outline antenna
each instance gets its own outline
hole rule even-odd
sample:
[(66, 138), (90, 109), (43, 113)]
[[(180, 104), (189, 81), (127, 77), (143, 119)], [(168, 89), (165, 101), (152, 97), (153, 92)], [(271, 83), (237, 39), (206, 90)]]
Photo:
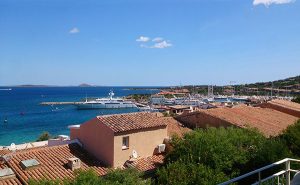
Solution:
[(272, 81), (271, 94), (271, 99), (273, 99), (273, 81)]
[(234, 89), (233, 94), (234, 96), (235, 92), (235, 88), (234, 83), (235, 85), (236, 81), (231, 81), (229, 82), (231, 87), (232, 85)]
[(138, 158), (138, 154), (136, 150), (133, 150), (132, 152), (132, 156), (135, 160), (136, 159)]
[(16, 150), (16, 146), (15, 143), (11, 143), (10, 148), (10, 150), (14, 152)]
[(113, 90), (110, 90), (109, 97), (111, 101), (112, 99), (114, 95), (114, 94)]

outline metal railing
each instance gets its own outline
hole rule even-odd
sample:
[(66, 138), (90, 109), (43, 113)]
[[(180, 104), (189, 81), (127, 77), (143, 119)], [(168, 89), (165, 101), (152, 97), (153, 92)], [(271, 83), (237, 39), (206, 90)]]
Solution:
[[(291, 162), (295, 162), (300, 163), (300, 160), (296, 159), (286, 158), (284, 159), (271, 164), (258, 169), (245, 174), (238, 177), (234, 178), (230, 180), (219, 184), (220, 185), (228, 185), (232, 183), (238, 182), (243, 179), (245, 179), (253, 175), (257, 174), (258, 178), (257, 177), (257, 182), (253, 183), (253, 185), (259, 185), (266, 181), (273, 180), (273, 183), (275, 178), (276, 178), (278, 185), (280, 184), (279, 180), (280, 176), (284, 176), (285, 181), (285, 185), (290, 185), (291, 179), (291, 172), (298, 172), (298, 170), (296, 170), (290, 169)], [(281, 164), (285, 164), (285, 169), (274, 174), (269, 176), (262, 179), (262, 175), (261, 177), (262, 171), (263, 171), (276, 167)]]

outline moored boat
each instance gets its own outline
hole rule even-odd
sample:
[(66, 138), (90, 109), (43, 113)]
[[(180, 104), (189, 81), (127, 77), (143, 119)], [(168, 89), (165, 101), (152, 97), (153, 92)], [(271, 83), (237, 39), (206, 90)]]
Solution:
[(131, 108), (137, 108), (137, 107), (133, 102), (124, 100), (121, 98), (113, 98), (114, 94), (112, 90), (109, 94), (109, 98), (98, 98), (94, 100), (90, 100), (90, 101), (87, 100), (84, 102), (76, 104), (77, 108), (80, 109), (112, 109)]

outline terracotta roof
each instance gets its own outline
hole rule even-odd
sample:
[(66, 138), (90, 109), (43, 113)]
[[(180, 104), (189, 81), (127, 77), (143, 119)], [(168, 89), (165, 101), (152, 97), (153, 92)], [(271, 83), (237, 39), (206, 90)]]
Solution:
[(274, 104), (287, 108), (292, 109), (298, 111), (300, 111), (300, 104), (298, 103), (290, 102), (292, 101), (281, 100), (275, 99), (277, 100), (273, 100), (268, 103)]
[(136, 168), (138, 170), (145, 173), (150, 173), (156, 170), (157, 168), (163, 164), (164, 156), (165, 155), (155, 155), (148, 157), (139, 159), (131, 163), (131, 166)]
[(300, 104), (285, 100), (274, 99), (276, 100), (269, 101), (265, 103), (260, 104), (259, 106), (263, 108), (268, 108), (280, 111), (290, 115), (295, 116), (299, 118), (300, 118)]
[(107, 126), (116, 133), (121, 132), (148, 128), (152, 128), (166, 126), (168, 125), (160, 119), (160, 114), (155, 113), (151, 113), (141, 112), (140, 113), (136, 113), (118, 114), (111, 115), (99, 116), (97, 117), (99, 121)]
[(174, 118), (172, 117), (162, 117), (164, 118), (160, 118), (163, 119), (167, 124), (167, 128), (168, 136), (172, 136), (172, 135), (176, 134), (181, 137), (186, 133), (190, 131), (191, 131), (191, 129), (186, 127)]
[[(9, 154), (12, 158), (8, 161), (8, 165), (16, 172), (16, 174), (23, 183), (28, 182), (29, 179), (34, 179), (36, 180), (44, 178), (49, 179), (57, 179), (74, 178), (74, 172), (66, 166), (68, 158), (75, 157), (79, 158), (81, 161), (81, 169), (85, 170), (88, 169), (92, 169), (99, 175), (105, 175), (107, 170), (99, 161), (90, 155), (83, 149), (77, 144), (66, 145), (49, 147), (36, 148), (29, 150), (19, 151), (13, 154)], [(29, 159), (35, 159), (41, 164), (34, 168), (26, 170), (22, 169), (19, 163), (24, 160), (28, 160)]]
[[(19, 185), (23, 184), (16, 178), (18, 177), (13, 177), (5, 179), (0, 179), (0, 185)], [(6, 165), (8, 164), (0, 164), (0, 171), (1, 169), (10, 168)]]
[(13, 178), (11, 178), (0, 180), (0, 185), (22, 185), (22, 183), (15, 177)]
[(219, 108), (204, 110), (199, 111), (212, 116), (227, 121), (227, 122), (240, 127), (251, 127), (256, 128), (267, 136), (276, 135), (280, 133), (290, 125), (295, 123), (298, 118), (285, 113), (280, 112), (272, 109), (264, 108), (253, 107), (241, 105), (233, 108)]
[[(15, 173), (16, 177), (0, 180), (0, 185), (14, 185), (27, 184), (29, 179), (37, 180), (44, 179), (59, 179), (74, 178), (74, 171), (73, 171), (67, 167), (67, 162), (69, 158), (76, 157), (81, 160), (81, 169), (85, 170), (92, 169), (100, 176), (107, 174), (107, 169), (96, 159), (90, 155), (83, 149), (77, 144), (69, 144), (71, 145), (66, 145), (47, 147), (43, 147), (35, 148), (24, 150), (17, 151), (6, 155), (10, 158), (6, 164), (0, 164), (0, 169), (9, 167), (13, 169)], [(162, 155), (155, 155), (139, 159), (130, 164), (138, 170), (146, 173), (150, 173), (154, 171), (158, 167), (163, 164), (164, 156)], [(36, 159), (40, 164), (39, 166), (25, 170), (21, 169), (20, 162), (29, 159)]]
[(6, 149), (1, 149), (0, 152), (0, 156), (6, 155), (7, 154), (11, 152), (10, 150)]

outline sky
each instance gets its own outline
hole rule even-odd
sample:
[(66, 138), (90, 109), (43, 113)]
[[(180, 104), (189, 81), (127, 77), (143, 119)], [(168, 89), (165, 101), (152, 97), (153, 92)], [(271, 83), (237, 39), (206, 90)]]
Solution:
[(269, 81), (300, 75), (300, 0), (106, 0), (0, 0), (0, 85), (40, 84), (49, 85), (77, 85), (83, 83), (97, 85), (120, 86), (157, 86), (180, 85), (198, 85), (202, 84), (223, 85), (231, 83), (242, 84), (254, 82)]

